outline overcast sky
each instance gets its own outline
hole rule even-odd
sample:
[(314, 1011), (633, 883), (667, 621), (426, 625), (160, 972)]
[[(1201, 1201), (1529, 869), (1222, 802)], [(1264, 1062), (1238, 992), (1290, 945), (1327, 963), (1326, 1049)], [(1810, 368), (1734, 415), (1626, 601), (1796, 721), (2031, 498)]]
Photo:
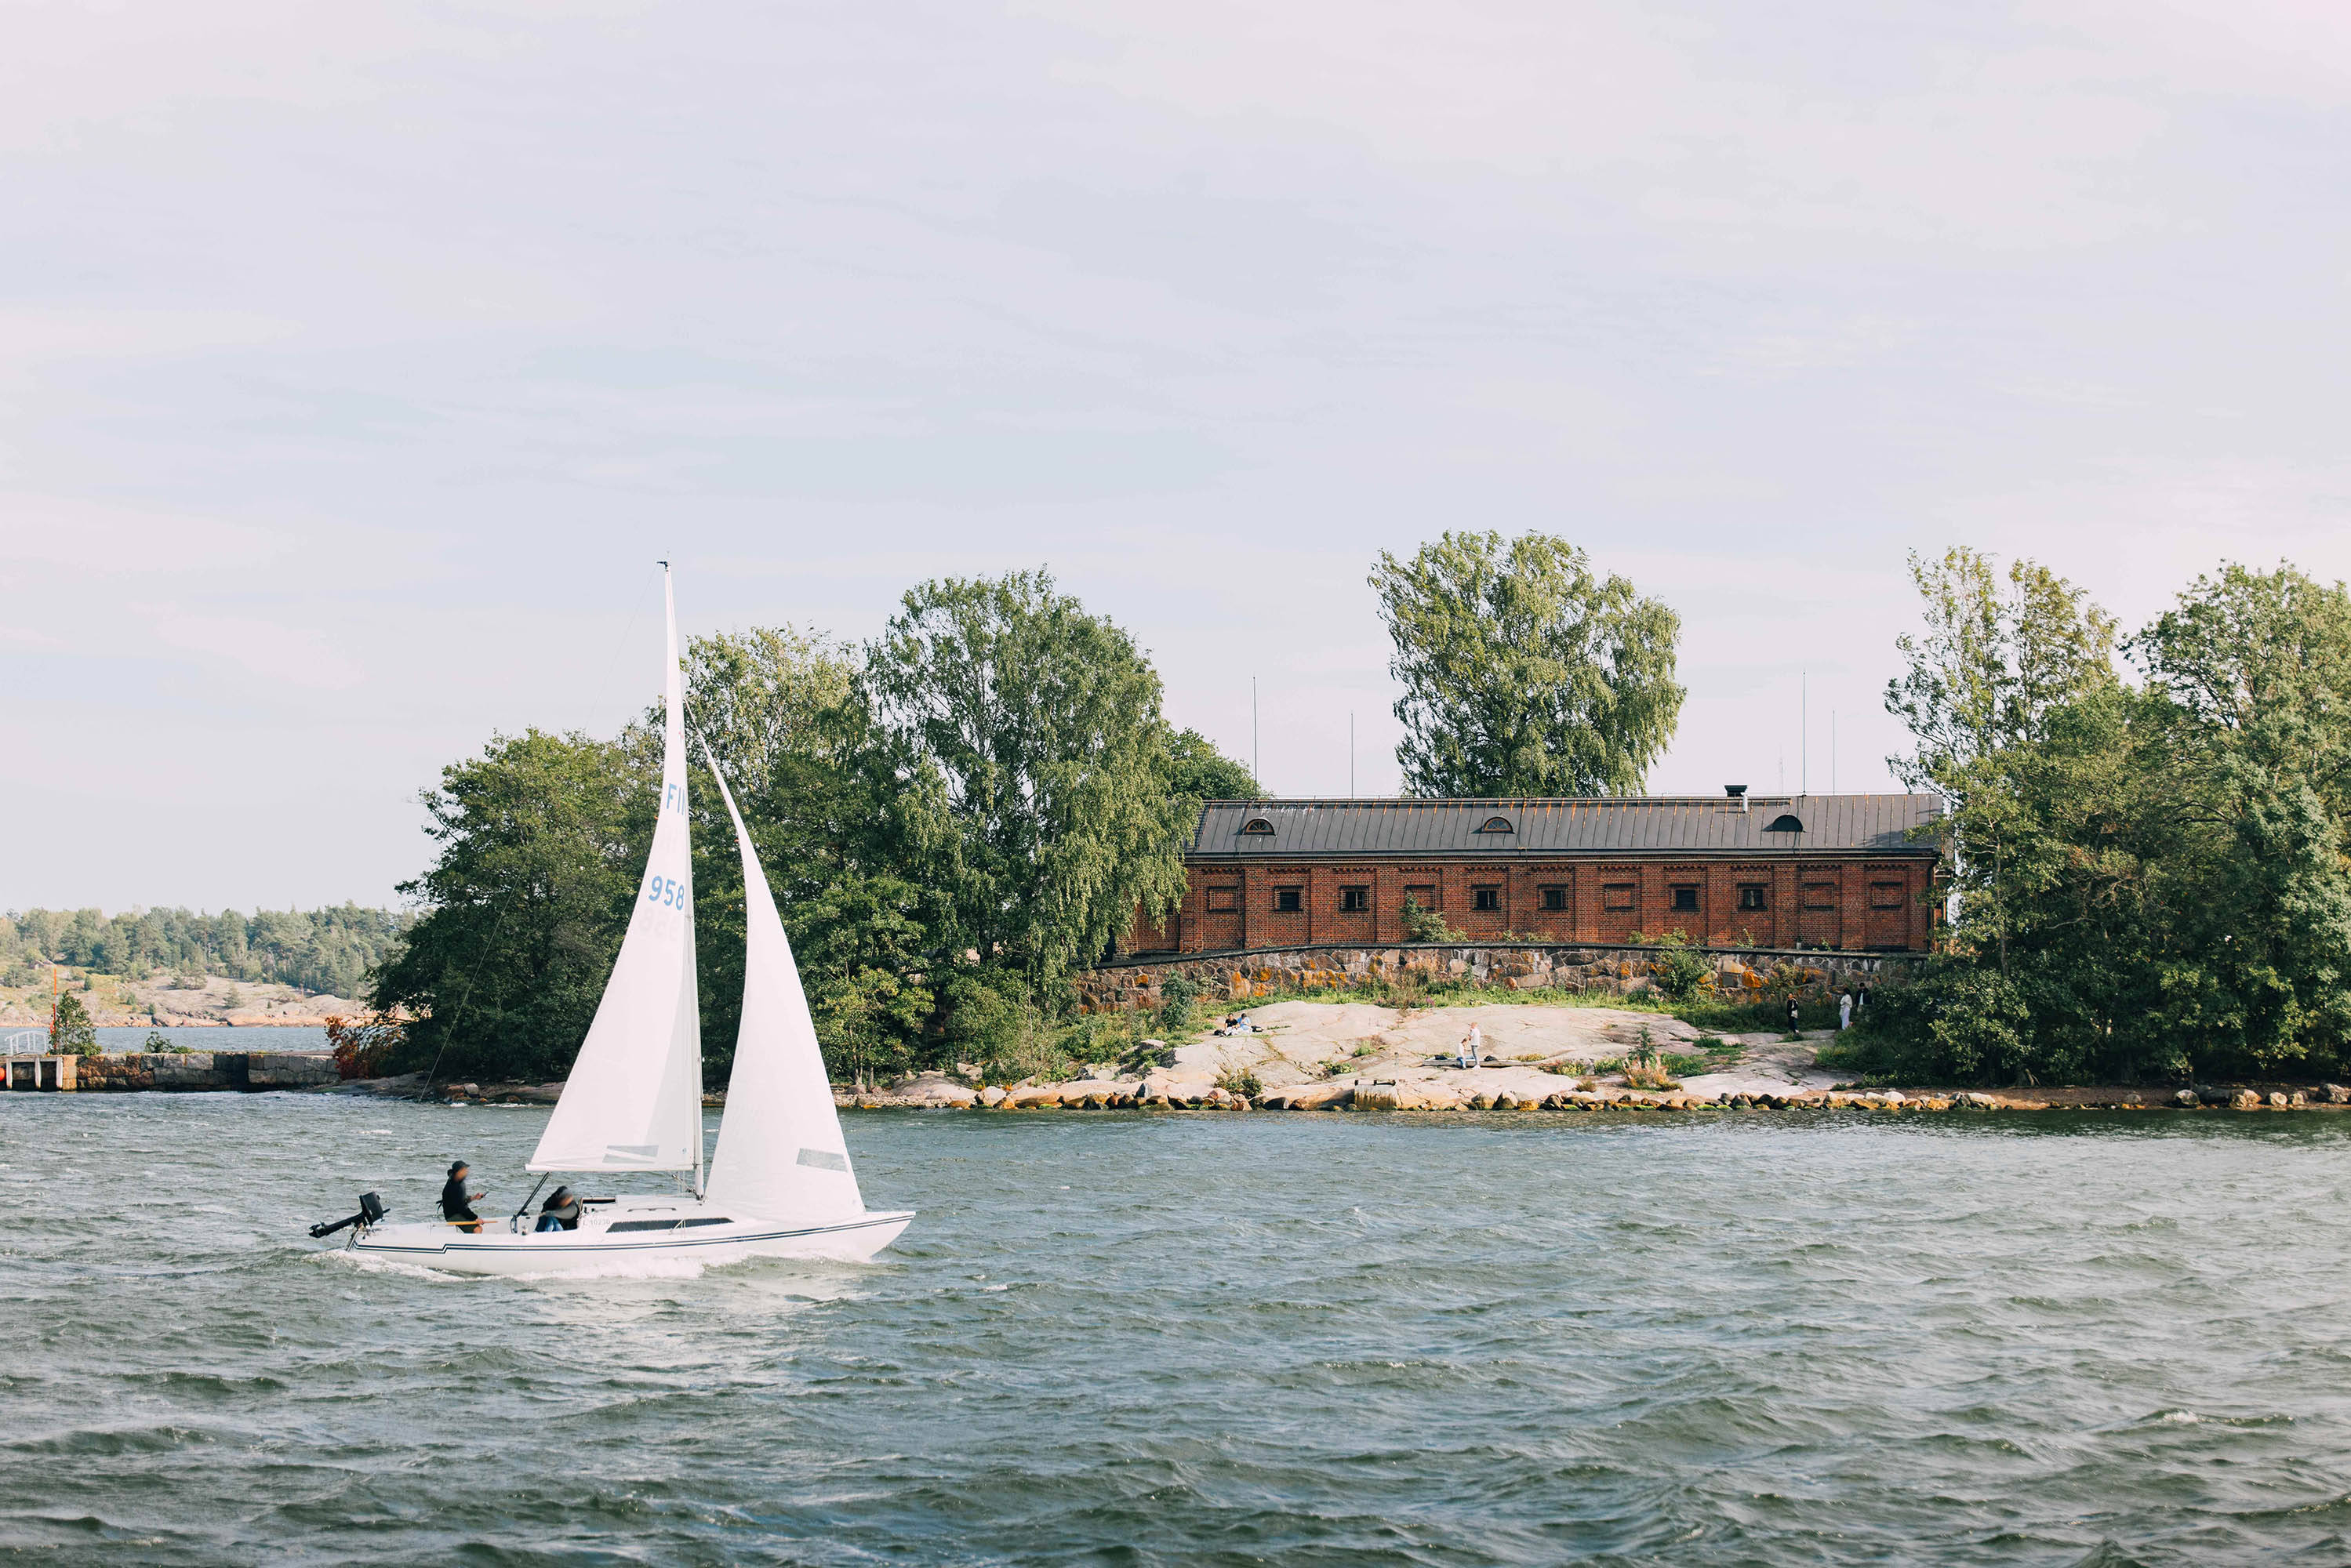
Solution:
[(2351, 571), (2346, 206), (2351, 5), (2234, 0), (1949, 4), (1032, 4), (96, 5), (11, 5), (0, 60), (0, 647), (6, 672), (0, 906), (382, 903), (429, 855), (415, 796), (444, 763), (524, 725), (611, 731), (656, 690), (656, 556), (672, 557), (687, 631), (788, 621), (867, 638), (915, 580), (1041, 565), (1152, 651), (1172, 716), (1247, 758), (1257, 676), (1264, 780), (1282, 794), (1347, 790), (1393, 790), (1393, 693), (1366, 569), (1451, 527), (1558, 532), (1681, 612), (1687, 707), (1653, 789), (1890, 788), (1881, 693), (1914, 612), (1905, 555), (1959, 542), (2048, 559), (2134, 625), (2223, 557)]

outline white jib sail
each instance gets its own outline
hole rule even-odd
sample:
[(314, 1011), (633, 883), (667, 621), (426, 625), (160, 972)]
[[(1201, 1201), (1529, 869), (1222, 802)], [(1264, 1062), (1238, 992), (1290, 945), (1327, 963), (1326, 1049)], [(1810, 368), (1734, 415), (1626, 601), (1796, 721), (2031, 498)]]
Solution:
[(665, 566), (666, 656), (664, 745), (661, 802), (646, 871), (617, 960), (577, 1061), (528, 1167), (533, 1171), (700, 1170), (702, 1142), (700, 1044), (681, 685), (674, 600)]
[[(718, 777), (721, 792), (733, 822), (744, 870), (747, 923), (747, 962), (740, 1030), (707, 1191), (708, 1203), (735, 1216), (822, 1224), (865, 1212), (797, 967), (757, 852), (723, 777)], [(705, 744), (714, 777), (719, 772)]]

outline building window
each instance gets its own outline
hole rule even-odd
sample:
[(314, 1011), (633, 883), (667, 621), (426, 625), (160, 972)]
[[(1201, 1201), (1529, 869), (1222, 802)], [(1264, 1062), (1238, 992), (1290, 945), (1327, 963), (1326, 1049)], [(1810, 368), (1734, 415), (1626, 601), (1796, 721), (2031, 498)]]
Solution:
[(1632, 883), (1607, 883), (1602, 887), (1604, 910), (1627, 912), (1634, 910), (1636, 903), (1636, 886)]
[(1514, 834), (1514, 828), (1508, 819), (1499, 815), (1489, 818), (1476, 831), (1482, 833)]
[(1494, 887), (1479, 887), (1473, 890), (1473, 908), (1479, 912), (1499, 912), (1501, 906), (1500, 889)]
[(1567, 888), (1561, 886), (1550, 886), (1541, 889), (1541, 909), (1550, 912), (1562, 912), (1568, 908)]
[(1671, 908), (1677, 912), (1697, 912), (1699, 906), (1698, 889), (1691, 885), (1680, 885), (1671, 888)]
[(1836, 906), (1836, 886), (1834, 883), (1818, 882), (1805, 883), (1803, 891), (1803, 908), (1812, 911), (1833, 911)]
[(1765, 886), (1761, 884), (1741, 884), (1738, 891), (1738, 908), (1741, 911), (1762, 911), (1768, 908), (1768, 904)]
[(1344, 913), (1362, 913), (1369, 910), (1370, 888), (1364, 886), (1350, 886), (1340, 889), (1340, 910)]
[(1241, 835), (1265, 836), (1273, 834), (1275, 830), (1270, 820), (1262, 817), (1255, 817), (1247, 821), (1238, 831)]
[(1275, 912), (1284, 913), (1298, 912), (1302, 909), (1302, 889), (1295, 886), (1273, 888), (1273, 908)]
[(1871, 907), (1876, 909), (1898, 909), (1904, 904), (1904, 885), (1897, 882), (1872, 882), (1870, 885)]
[(1437, 898), (1437, 889), (1433, 885), (1407, 885), (1404, 890), (1406, 901), (1424, 910), (1436, 910), (1441, 907)]
[(1228, 913), (1238, 912), (1239, 905), (1239, 885), (1236, 884), (1210, 884), (1207, 890), (1207, 909), (1212, 913)]

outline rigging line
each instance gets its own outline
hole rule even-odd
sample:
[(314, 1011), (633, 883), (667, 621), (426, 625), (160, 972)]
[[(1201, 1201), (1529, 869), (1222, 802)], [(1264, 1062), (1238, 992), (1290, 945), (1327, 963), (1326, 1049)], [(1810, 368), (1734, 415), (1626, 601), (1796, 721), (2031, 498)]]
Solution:
[(453, 1014), (449, 1030), (444, 1032), (442, 1043), (423, 1082), (423, 1087), (429, 1091), (435, 1071), (445, 1051), (449, 1035), (453, 1034), (470, 999), (471, 992), (477, 983), (482, 967), (502, 929), (504, 916), (510, 905), (501, 908), (490, 936), (477, 957), (476, 965), (457, 1009)]

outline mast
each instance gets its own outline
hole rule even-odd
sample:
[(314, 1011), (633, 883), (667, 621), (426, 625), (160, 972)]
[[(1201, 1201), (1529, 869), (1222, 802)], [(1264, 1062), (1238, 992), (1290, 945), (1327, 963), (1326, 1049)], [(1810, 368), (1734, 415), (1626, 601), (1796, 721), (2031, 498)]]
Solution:
[[(660, 562), (664, 570), (666, 662), (664, 678), (665, 733), (668, 745), (677, 747), (682, 762), (686, 760), (684, 740), (683, 691), (671, 565), (665, 559)], [(692, 1154), (691, 1192), (697, 1200), (705, 1195), (705, 1150), (699, 1040), (695, 1040), (693, 1092), (686, 1101), (687, 1139)], [(690, 988), (698, 986), (698, 965), (690, 963), (684, 983)], [(690, 764), (679, 769), (680, 793), (684, 797), (691, 771)], [(684, 801), (681, 800), (680, 813), (684, 815)]]

